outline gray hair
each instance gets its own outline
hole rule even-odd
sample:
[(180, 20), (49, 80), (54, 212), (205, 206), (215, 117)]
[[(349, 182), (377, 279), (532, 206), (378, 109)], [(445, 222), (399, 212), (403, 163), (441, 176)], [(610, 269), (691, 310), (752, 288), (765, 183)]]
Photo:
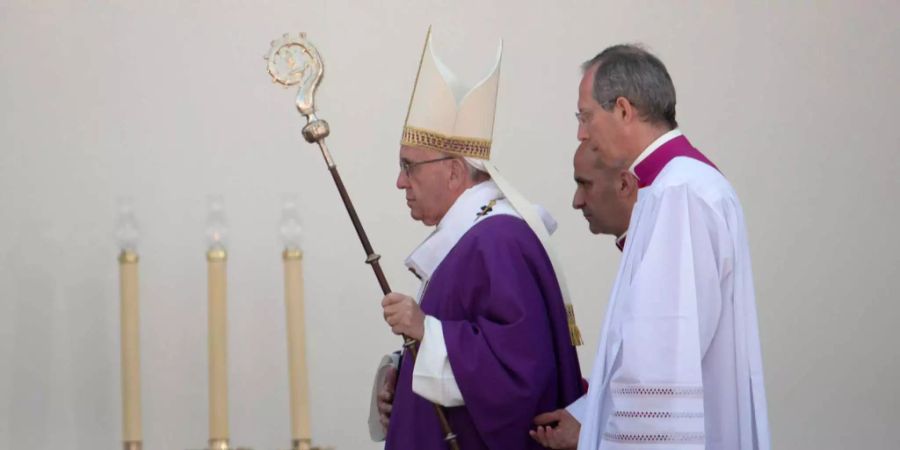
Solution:
[(458, 158), (463, 162), (468, 172), (468, 176), (470, 180), (477, 183), (491, 179), (490, 175), (484, 167), (484, 166), (479, 163), (479, 159), (468, 157), (463, 157), (459, 155), (441, 151), (441, 155), (445, 157)]
[(488, 180), (491, 178), (487, 171), (475, 163), (472, 158), (462, 158), (468, 170), (470, 180), (476, 182), (480, 182)]
[(610, 111), (618, 98), (623, 97), (634, 105), (642, 120), (656, 124), (665, 124), (673, 129), (677, 127), (675, 116), (676, 95), (672, 80), (663, 63), (655, 56), (640, 46), (632, 44), (622, 44), (609, 47), (591, 59), (582, 64), (582, 71), (586, 72), (597, 66), (593, 82), (593, 97), (605, 110)]

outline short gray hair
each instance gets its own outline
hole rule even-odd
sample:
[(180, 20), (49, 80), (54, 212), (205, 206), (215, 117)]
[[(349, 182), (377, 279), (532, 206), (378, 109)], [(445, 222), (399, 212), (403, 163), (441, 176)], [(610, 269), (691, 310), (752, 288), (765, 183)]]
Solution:
[(467, 158), (462, 158), (468, 170), (470, 180), (477, 183), (491, 179), (490, 174), (475, 165)]
[(492, 179), (490, 175), (482, 166), (479, 166), (474, 158), (459, 156), (461, 155), (440, 151), (441, 155), (444, 157), (448, 157), (461, 160), (467, 170), (469, 179), (476, 183)]
[(675, 116), (676, 95), (672, 80), (663, 63), (655, 56), (640, 46), (633, 44), (621, 44), (607, 48), (593, 58), (582, 64), (583, 73), (597, 67), (593, 82), (593, 98), (607, 111), (612, 110), (617, 98), (624, 97), (635, 106), (642, 120), (656, 124), (665, 124), (673, 129), (677, 127)]

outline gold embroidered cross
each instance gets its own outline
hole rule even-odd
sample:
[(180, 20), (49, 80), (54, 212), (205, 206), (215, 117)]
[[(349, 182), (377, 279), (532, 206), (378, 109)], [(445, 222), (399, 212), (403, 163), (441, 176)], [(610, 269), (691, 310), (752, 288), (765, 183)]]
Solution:
[(494, 205), (496, 204), (497, 200), (495, 199), (490, 201), (487, 205), (485, 205), (480, 208), (480, 212), (476, 214), (476, 220), (479, 218), (484, 216), (491, 212)]

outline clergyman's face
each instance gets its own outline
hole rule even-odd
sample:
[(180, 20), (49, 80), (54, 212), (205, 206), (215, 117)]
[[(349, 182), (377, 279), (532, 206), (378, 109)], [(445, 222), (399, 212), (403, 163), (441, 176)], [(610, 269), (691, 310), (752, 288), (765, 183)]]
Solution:
[(616, 236), (623, 234), (627, 230), (632, 205), (628, 205), (628, 199), (618, 195), (618, 188), (622, 171), (598, 165), (598, 154), (586, 142), (582, 142), (576, 151), (573, 159), (574, 173), (576, 188), (573, 200), (573, 208), (581, 210), (588, 222), (590, 231), (595, 234), (610, 234)]
[(437, 225), (452, 205), (454, 200), (450, 192), (450, 173), (449, 160), (438, 161), (419, 165), (414, 165), (418, 163), (443, 158), (444, 154), (434, 150), (403, 145), (399, 154), (401, 166), (413, 164), (408, 173), (401, 168), (396, 181), (397, 188), (405, 191), (405, 197), (412, 218), (429, 226)]
[[(601, 104), (596, 101), (593, 95), (593, 82), (597, 67), (595, 66), (585, 72), (579, 86), (578, 104), (579, 122), (577, 136), (579, 141), (587, 142), (598, 152), (602, 162), (608, 166), (618, 166), (627, 158), (627, 151), (623, 148), (622, 127), (621, 120), (617, 120), (618, 108), (614, 106), (611, 111), (604, 110)], [(617, 99), (609, 99), (612, 103)]]

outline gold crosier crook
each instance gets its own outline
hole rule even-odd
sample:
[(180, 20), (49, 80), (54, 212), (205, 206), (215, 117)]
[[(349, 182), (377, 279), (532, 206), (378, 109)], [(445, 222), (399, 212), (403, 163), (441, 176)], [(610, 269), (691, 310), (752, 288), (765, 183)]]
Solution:
[[(315, 113), (314, 94), (324, 75), (324, 66), (317, 50), (306, 38), (305, 32), (295, 36), (286, 33), (280, 39), (273, 41), (270, 51), (266, 58), (268, 62), (268, 71), (274, 81), (286, 87), (299, 84), (296, 100), (297, 109), (308, 120), (302, 131), (303, 136), (308, 143), (316, 143), (319, 147), (366, 254), (365, 262), (371, 266), (383, 293), (387, 295), (391, 290), (379, 263), (380, 256), (374, 252), (324, 140), (331, 132), (327, 122), (317, 117)], [(452, 450), (459, 450), (457, 436), (452, 432), (443, 407), (433, 402), (434, 407), (444, 434), (444, 439)], [(418, 341), (404, 335), (404, 346), (415, 361)]]

